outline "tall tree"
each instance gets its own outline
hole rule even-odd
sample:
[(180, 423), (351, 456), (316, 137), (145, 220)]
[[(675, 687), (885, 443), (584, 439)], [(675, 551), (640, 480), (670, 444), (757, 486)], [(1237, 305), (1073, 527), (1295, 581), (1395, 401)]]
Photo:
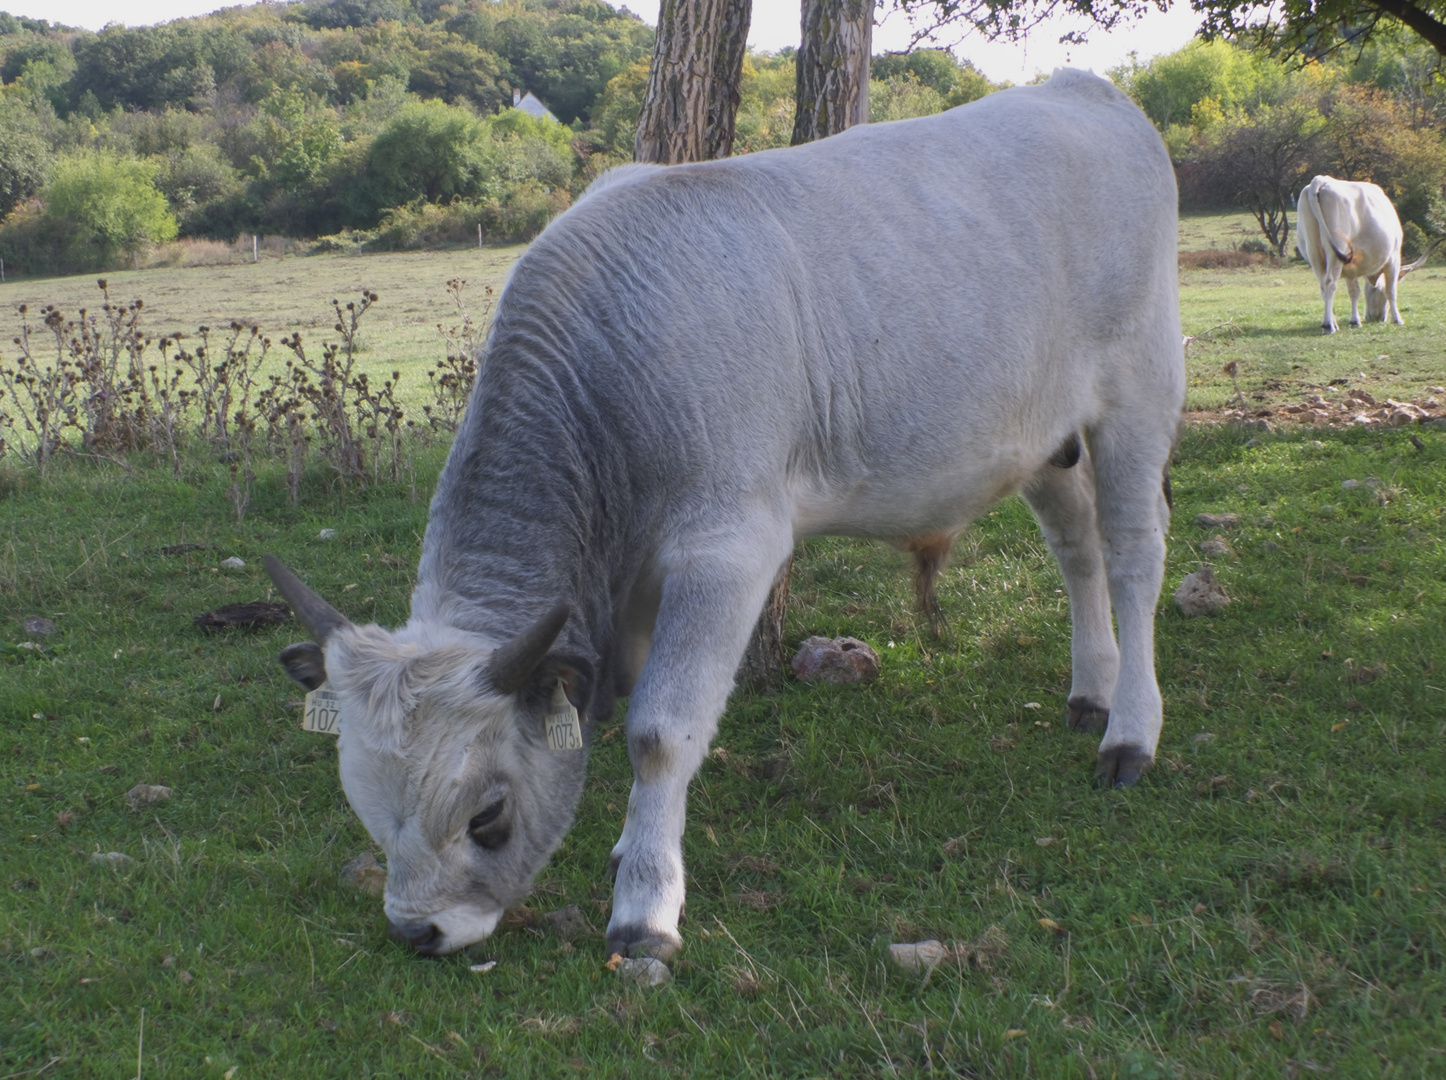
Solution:
[(729, 157), (733, 143), (747, 33), (751, 16), (751, 0), (664, 0), (660, 12), (648, 85), (638, 123), (634, 152), (635, 161), (673, 164)]
[(868, 120), (868, 93), (875, 0), (801, 0), (801, 41), (797, 57), (795, 126), (791, 142), (795, 145), (832, 135)]

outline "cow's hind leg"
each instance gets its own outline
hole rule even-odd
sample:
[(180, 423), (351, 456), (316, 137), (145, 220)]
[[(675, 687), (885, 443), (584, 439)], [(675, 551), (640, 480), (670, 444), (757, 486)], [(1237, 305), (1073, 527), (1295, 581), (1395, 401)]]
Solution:
[(1359, 278), (1347, 278), (1347, 287), (1351, 305), (1351, 315), (1350, 326), (1359, 328), (1362, 324), (1359, 312), (1360, 285)]
[(758, 529), (678, 544), (663, 571), (663, 584), (651, 649), (631, 697), (627, 715), (628, 752), (635, 772), (623, 832), (611, 855), (615, 879), (613, 910), (606, 934), (609, 952), (666, 959), (682, 947), (678, 928), (684, 897), (682, 847), (688, 783), (705, 758), (746, 645), (777, 571), (793, 545), (788, 524), (771, 523)]
[(1097, 527), (1092, 473), (1089, 459), (1076, 453), (1071, 466), (1062, 466), (1052, 461), (1037, 473), (1023, 492), (1061, 569), (1070, 605), (1072, 680), (1067, 706), (1067, 719), (1071, 729), (1104, 733), (1109, 719), (1111, 702), (1119, 669), (1119, 656), (1112, 628), (1108, 587)]
[(1174, 399), (1172, 386), (1160, 386), (1150, 408), (1122, 409), (1087, 435), (1095, 479), (1096, 513), (1111, 601), (1119, 633), (1120, 667), (1106, 732), (1098, 750), (1097, 769), (1102, 782), (1115, 786), (1133, 785), (1153, 761), (1162, 725), (1162, 703), (1155, 676), (1153, 635), (1155, 612), (1163, 577), (1168, 510), (1162, 483), (1174, 434), (1175, 417), (1162, 415), (1160, 404)]

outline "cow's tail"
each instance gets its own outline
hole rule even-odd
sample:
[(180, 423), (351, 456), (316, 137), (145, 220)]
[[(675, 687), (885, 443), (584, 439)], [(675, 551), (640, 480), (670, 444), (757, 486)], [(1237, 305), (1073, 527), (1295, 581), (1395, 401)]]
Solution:
[(1317, 184), (1308, 185), (1305, 192), (1308, 209), (1318, 226), (1318, 231), (1332, 251), (1343, 265), (1350, 265), (1357, 254), (1349, 240), (1338, 236), (1334, 228), (1327, 220), (1319, 202)]

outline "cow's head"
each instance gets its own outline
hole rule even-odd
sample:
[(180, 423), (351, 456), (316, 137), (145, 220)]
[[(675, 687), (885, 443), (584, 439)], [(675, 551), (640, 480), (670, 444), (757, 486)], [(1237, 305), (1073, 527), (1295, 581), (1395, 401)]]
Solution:
[(1380, 322), (1385, 321), (1387, 312), (1387, 298), (1386, 283), (1383, 274), (1373, 278), (1368, 278), (1365, 283), (1366, 321), (1371, 322)]
[(350, 805), (388, 858), (385, 910), (392, 934), (428, 954), (446, 954), (488, 937), (507, 908), (521, 901), (570, 826), (583, 787), (586, 749), (550, 750), (543, 718), (559, 685), (584, 721), (591, 696), (592, 670), (588, 661), (552, 651), (571, 609), (561, 604), (503, 644), (449, 628), (409, 624), (396, 632), (351, 623), (269, 555), (264, 559), (269, 575), (317, 640), (289, 646), (279, 657), (292, 678), (312, 690), (324, 683), (341, 697), (340, 777)]

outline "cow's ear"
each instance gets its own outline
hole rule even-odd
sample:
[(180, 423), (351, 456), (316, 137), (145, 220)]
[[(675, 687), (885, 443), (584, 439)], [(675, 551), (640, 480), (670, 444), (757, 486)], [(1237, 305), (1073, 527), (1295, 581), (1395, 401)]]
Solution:
[(278, 659), (291, 678), (309, 691), (316, 689), (326, 681), (326, 676), (324, 653), (320, 646), (313, 642), (302, 642), (290, 645), (280, 653)]
[(535, 692), (549, 699), (554, 687), (560, 682), (569, 701), (577, 711), (580, 717), (586, 717), (593, 698), (594, 686), (594, 670), (592, 664), (582, 657), (560, 654), (549, 654), (539, 666), (533, 677)]

